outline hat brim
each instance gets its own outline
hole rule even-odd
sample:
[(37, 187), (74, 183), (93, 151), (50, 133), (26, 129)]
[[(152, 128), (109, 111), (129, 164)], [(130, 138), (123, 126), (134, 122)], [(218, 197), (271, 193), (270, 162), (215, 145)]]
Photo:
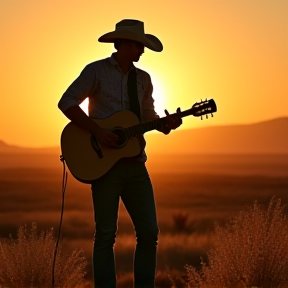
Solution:
[(137, 33), (133, 33), (133, 31), (114, 31), (105, 34), (101, 36), (98, 40), (99, 42), (106, 43), (114, 43), (116, 39), (122, 39), (133, 40), (141, 43), (146, 47), (156, 52), (160, 52), (163, 50), (163, 46), (161, 42), (156, 36), (149, 34), (144, 34), (143, 37)]

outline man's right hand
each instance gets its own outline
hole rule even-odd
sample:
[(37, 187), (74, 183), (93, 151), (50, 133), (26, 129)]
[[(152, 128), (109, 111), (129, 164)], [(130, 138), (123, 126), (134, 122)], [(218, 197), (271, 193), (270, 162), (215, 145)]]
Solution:
[(73, 106), (65, 110), (64, 114), (74, 123), (81, 128), (89, 132), (103, 145), (110, 147), (117, 147), (117, 141), (119, 140), (117, 135), (111, 131), (106, 129), (103, 129), (100, 127), (84, 113), (82, 109), (78, 106)]
[(116, 134), (111, 131), (106, 129), (98, 128), (93, 134), (94, 136), (101, 144), (111, 148), (113, 148), (117, 147), (117, 142), (119, 139), (119, 138)]

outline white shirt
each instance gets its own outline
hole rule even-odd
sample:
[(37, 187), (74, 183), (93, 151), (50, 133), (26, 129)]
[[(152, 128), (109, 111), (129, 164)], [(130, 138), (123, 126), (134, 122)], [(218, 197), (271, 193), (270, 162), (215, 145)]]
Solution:
[[(58, 104), (59, 109), (63, 111), (63, 112), (70, 107), (79, 105), (89, 96), (89, 105), (88, 109), (90, 118), (106, 118), (118, 111), (130, 109), (127, 87), (128, 73), (124, 74), (119, 67), (112, 53), (111, 57), (93, 62), (87, 65), (76, 80), (71, 84), (63, 95)], [(140, 69), (136, 68), (137, 78), (138, 97), (139, 101), (141, 117), (141, 122), (145, 122), (159, 118), (154, 109), (154, 100), (152, 96), (153, 87), (151, 81), (150, 75), (146, 72)]]

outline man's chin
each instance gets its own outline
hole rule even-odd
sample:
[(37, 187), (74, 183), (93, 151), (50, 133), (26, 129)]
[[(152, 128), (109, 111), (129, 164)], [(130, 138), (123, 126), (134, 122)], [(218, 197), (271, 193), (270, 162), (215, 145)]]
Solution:
[(135, 57), (133, 61), (134, 62), (138, 62), (140, 60), (140, 56), (136, 57)]

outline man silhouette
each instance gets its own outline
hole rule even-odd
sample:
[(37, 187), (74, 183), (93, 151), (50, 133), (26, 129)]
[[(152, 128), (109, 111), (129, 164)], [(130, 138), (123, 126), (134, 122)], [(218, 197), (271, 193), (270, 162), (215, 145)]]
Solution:
[[(153, 89), (149, 74), (133, 65), (133, 62), (137, 62), (146, 47), (154, 51), (161, 52), (163, 47), (159, 39), (153, 35), (144, 33), (144, 23), (137, 20), (125, 19), (116, 24), (116, 29), (100, 37), (98, 42), (113, 43), (117, 51), (108, 58), (96, 61), (87, 65), (76, 80), (70, 85), (60, 100), (58, 106), (65, 115), (75, 124), (88, 131), (103, 145), (114, 147), (119, 137), (111, 131), (101, 128), (82, 111), (79, 104), (89, 96), (89, 117), (94, 118), (106, 118), (119, 110), (132, 110), (138, 117), (141, 123), (159, 118), (154, 109), (152, 94)], [(91, 183), (95, 220), (95, 234), (93, 254), (93, 269), (95, 288), (116, 288), (115, 264), (113, 247), (116, 237), (119, 202), (121, 198), (132, 220), (135, 229), (137, 241), (134, 259), (134, 288), (150, 288), (154, 287), (156, 263), (156, 252), (159, 228), (158, 228), (153, 188), (145, 164), (147, 158), (144, 150), (140, 156), (120, 160), (103, 176)], [(171, 129), (175, 129), (182, 124), (182, 120), (177, 114), (171, 115), (165, 110), (167, 116), (166, 123), (161, 126), (158, 131), (168, 134)], [(144, 148), (145, 142), (142, 134), (138, 138)], [(181, 112), (178, 107), (177, 112)]]

